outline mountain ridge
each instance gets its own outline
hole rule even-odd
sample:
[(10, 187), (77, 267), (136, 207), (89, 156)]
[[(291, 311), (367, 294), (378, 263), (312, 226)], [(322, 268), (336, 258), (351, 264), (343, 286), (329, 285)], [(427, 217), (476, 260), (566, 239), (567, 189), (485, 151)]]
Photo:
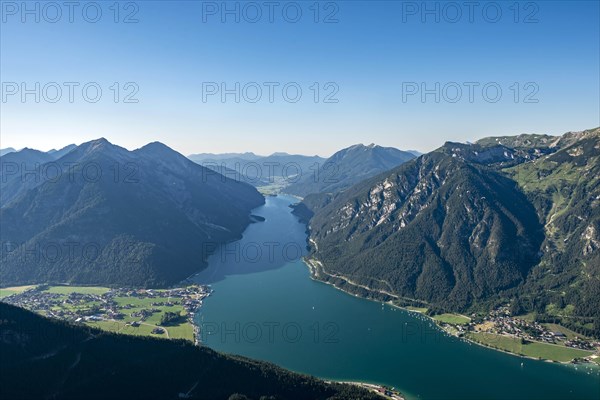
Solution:
[[(465, 312), (503, 302), (513, 302), (520, 311), (535, 311), (541, 320), (556, 320), (583, 334), (599, 336), (600, 272), (596, 270), (600, 264), (600, 181), (600, 128), (579, 132), (569, 132), (559, 137), (537, 136), (517, 136), (498, 144), (496, 138), (482, 139), (480, 143), (466, 144), (448, 142), (443, 146), (391, 170), (365, 180), (343, 191), (310, 195), (294, 207), (294, 212), (307, 224), (314, 272), (318, 277), (358, 294), (385, 298), (385, 293), (427, 304), (435, 309)], [(374, 290), (369, 294), (362, 288), (348, 284), (348, 280)], [(560, 317), (573, 309), (569, 318)]]
[[(55, 180), (45, 177), (23, 188), (11, 201), (3, 204), (0, 212), (3, 222), (2, 243), (16, 243), (16, 249), (9, 251), (3, 248), (0, 275), (3, 285), (20, 283), (75, 282), (93, 284), (148, 286), (163, 286), (179, 282), (205, 266), (208, 244), (214, 245), (239, 238), (246, 226), (251, 223), (250, 210), (264, 203), (264, 198), (250, 185), (227, 178), (196, 164), (163, 144), (154, 144), (132, 151), (113, 145), (104, 138), (81, 144), (53, 163), (66, 166)], [(59, 260), (48, 260), (47, 248), (53, 244), (60, 246)], [(86, 260), (85, 247), (96, 252), (93, 260)], [(76, 249), (69, 249), (70, 243), (78, 245)]]
[(284, 192), (303, 197), (313, 193), (332, 192), (346, 189), (360, 181), (397, 166), (409, 160), (415, 158), (414, 154), (391, 147), (384, 147), (373, 144), (367, 145), (357, 144), (336, 152), (309, 174), (303, 176), (297, 181), (284, 188)]
[(286, 153), (274, 153), (268, 156), (258, 156), (253, 153), (245, 153), (242, 155), (235, 155), (232, 157), (212, 157), (204, 158), (197, 155), (192, 155), (188, 157), (196, 163), (224, 175), (234, 177), (238, 180), (245, 182), (257, 187), (266, 186), (294, 181), (316, 169), (325, 159), (318, 156), (295, 155)]

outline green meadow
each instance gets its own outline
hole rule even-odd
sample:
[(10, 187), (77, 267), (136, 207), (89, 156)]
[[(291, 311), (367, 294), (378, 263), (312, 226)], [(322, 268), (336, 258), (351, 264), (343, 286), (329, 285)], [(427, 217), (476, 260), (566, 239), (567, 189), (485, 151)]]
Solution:
[(568, 362), (576, 358), (581, 358), (590, 356), (594, 352), (571, 348), (562, 345), (536, 342), (528, 342), (524, 345), (519, 338), (502, 335), (488, 333), (474, 332), (469, 332), (466, 336), (467, 338), (490, 347), (510, 352), (516, 354), (524, 356), (562, 362)]
[(11, 295), (20, 293), (24, 292), (24, 291), (35, 287), (35, 285), (25, 285), (27, 286), (10, 287), (4, 288), (0, 288), (0, 298), (6, 297)]
[(471, 321), (468, 317), (456, 314), (444, 313), (446, 314), (440, 314), (433, 317), (434, 320), (444, 323), (456, 325), (463, 325), (467, 324)]

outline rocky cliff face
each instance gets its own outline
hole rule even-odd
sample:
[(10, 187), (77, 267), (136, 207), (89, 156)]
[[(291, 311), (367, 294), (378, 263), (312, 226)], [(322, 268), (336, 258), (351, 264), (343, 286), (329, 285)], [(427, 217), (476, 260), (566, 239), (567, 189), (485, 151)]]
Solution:
[(512, 181), (490, 168), (447, 154), (448, 147), (397, 168), (386, 175), (360, 184), (339, 196), (329, 204), (317, 212), (310, 222), (311, 237), (319, 245), (315, 256), (324, 262), (326, 270), (351, 277), (374, 288), (385, 289), (402, 297), (415, 298), (434, 303), (444, 301), (461, 308), (493, 292), (514, 286), (521, 282), (535, 261), (537, 250), (542, 239), (540, 226), (534, 209)]

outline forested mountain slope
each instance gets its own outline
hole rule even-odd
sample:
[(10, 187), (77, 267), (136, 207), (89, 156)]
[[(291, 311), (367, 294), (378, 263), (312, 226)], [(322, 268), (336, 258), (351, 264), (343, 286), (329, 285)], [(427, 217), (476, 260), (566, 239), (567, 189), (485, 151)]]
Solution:
[(238, 238), (250, 222), (250, 210), (264, 203), (264, 199), (252, 186), (227, 178), (201, 167), (161, 143), (152, 143), (132, 152), (100, 139), (80, 145), (54, 163), (62, 172), (56, 176), (43, 175), (35, 182), (25, 185), (18, 195), (0, 209), (2, 249), (0, 271), (0, 281), (4, 285), (36, 283), (76, 283), (159, 287), (179, 282), (203, 267), (207, 255), (217, 244)]

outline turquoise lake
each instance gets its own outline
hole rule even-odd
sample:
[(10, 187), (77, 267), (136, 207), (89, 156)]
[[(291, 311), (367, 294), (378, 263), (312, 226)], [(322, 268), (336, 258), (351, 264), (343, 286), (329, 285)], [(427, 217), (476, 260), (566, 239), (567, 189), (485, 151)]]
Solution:
[(266, 204), (253, 212), (267, 220), (249, 226), (241, 240), (224, 246), (209, 258), (209, 266), (194, 278), (196, 282), (210, 284), (214, 291), (201, 308), (196, 321), (202, 329), (202, 342), (216, 350), (272, 362), (291, 370), (330, 379), (378, 383), (395, 387), (411, 399), (600, 399), (600, 375), (597, 367), (564, 365), (522, 358), (488, 349), (445, 334), (426, 318), (414, 313), (349, 295), (330, 286), (310, 279), (308, 268), (301, 260), (306, 244), (305, 226), (292, 215), (289, 205), (297, 201), (290, 196), (267, 197)]

